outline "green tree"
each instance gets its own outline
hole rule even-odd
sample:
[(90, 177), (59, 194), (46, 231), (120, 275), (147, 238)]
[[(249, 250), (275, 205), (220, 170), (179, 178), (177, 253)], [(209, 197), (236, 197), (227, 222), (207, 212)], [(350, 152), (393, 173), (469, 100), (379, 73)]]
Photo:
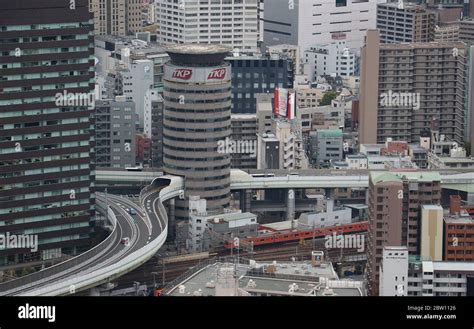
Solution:
[(465, 141), (464, 143), (464, 147), (466, 150), (466, 154), (467, 156), (471, 156), (471, 141)]
[(331, 105), (331, 101), (337, 97), (339, 93), (338, 93), (334, 91), (329, 91), (324, 94), (322, 99), (319, 105), (322, 106)]

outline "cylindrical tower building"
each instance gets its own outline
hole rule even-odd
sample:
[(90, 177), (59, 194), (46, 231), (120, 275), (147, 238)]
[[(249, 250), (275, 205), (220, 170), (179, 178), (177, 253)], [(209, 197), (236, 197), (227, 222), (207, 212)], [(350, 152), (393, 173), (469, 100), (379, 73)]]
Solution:
[(181, 44), (168, 47), (167, 51), (171, 59), (165, 66), (164, 79), (163, 155), (165, 173), (185, 177), (185, 200), (176, 200), (176, 219), (188, 219), (188, 196), (198, 196), (207, 200), (207, 210), (221, 210), (229, 206), (230, 198), (230, 169), (231, 155), (224, 152), (218, 152), (218, 141), (224, 141), (231, 136), (231, 66), (223, 60), (229, 53), (229, 49), (220, 45), (196, 44)]

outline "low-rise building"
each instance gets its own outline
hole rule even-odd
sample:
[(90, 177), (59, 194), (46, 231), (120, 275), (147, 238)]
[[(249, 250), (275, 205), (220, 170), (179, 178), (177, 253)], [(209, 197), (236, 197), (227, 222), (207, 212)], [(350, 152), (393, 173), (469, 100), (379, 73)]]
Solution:
[(324, 204), (323, 208), (319, 211), (302, 213), (298, 221), (298, 228), (300, 225), (302, 229), (315, 228), (326, 227), (345, 224), (350, 224), (352, 220), (352, 212), (349, 208), (342, 206), (334, 206), (334, 200), (328, 199), (324, 200)]
[(366, 155), (359, 153), (361, 154), (356, 154), (346, 155), (345, 161), (348, 165), (348, 169), (363, 170), (368, 168), (368, 160)]
[(260, 296), (297, 296), (301, 297), (348, 296), (364, 296), (363, 282), (359, 281), (340, 279), (333, 267), (331, 262), (325, 260), (323, 252), (314, 251), (310, 261), (278, 262), (262, 262), (240, 258), (238, 263), (233, 259), (222, 259), (218, 261), (212, 261), (204, 262), (194, 268), (190, 269), (179, 284), (171, 283), (162, 290), (162, 295), (169, 296), (237, 296), (241, 297)]
[(446, 215), (444, 218), (444, 261), (465, 261), (474, 262), (474, 220), (465, 209), (460, 209), (460, 212), (456, 214)]
[(410, 257), (408, 271), (408, 296), (468, 296), (468, 286), (474, 286), (474, 262), (433, 261), (417, 257)]
[(319, 129), (319, 130), (310, 132), (310, 154), (311, 160), (314, 165), (318, 167), (330, 167), (330, 161), (335, 161), (342, 160), (343, 156), (343, 135), (341, 130), (337, 129)]

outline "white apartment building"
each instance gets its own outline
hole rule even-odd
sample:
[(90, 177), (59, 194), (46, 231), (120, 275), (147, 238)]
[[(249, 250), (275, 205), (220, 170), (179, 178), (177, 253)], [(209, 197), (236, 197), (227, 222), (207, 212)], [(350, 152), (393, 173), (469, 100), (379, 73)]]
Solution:
[(354, 76), (356, 71), (356, 63), (357, 57), (355, 53), (348, 48), (345, 41), (337, 41), (326, 44), (321, 44), (315, 45), (307, 49), (303, 50), (302, 61), (304, 68), (304, 74), (307, 75), (310, 81), (315, 81), (318, 76), (326, 75), (346, 77), (347, 76)]
[(258, 25), (258, 0), (156, 0), (156, 14), (158, 29), (158, 42), (164, 45), (180, 43), (202, 43), (226, 45), (243, 53), (257, 53)]
[(409, 259), (408, 255), (408, 251), (406, 247), (388, 246), (383, 247), (382, 262), (380, 268), (379, 296), (408, 296), (408, 263)]
[(428, 260), (409, 261), (408, 274), (408, 296), (467, 296), (468, 281), (472, 286), (474, 283), (474, 262), (432, 261)]
[(366, 30), (376, 28), (376, 10), (377, 0), (291, 0), (273, 0), (265, 2), (264, 29), (264, 45), (289, 44), (298, 45), (302, 50), (310, 48), (316, 40), (323, 45), (340, 40), (346, 40), (348, 49), (358, 49), (362, 46)]

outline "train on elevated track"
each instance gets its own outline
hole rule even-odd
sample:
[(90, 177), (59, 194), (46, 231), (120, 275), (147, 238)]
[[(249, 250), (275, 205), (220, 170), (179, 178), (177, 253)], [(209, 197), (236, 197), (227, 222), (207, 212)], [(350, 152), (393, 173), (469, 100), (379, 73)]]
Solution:
[[(346, 234), (363, 233), (367, 232), (368, 228), (368, 222), (366, 221), (354, 223), (334, 226), (318, 228), (311, 230), (296, 231), (280, 233), (276, 233), (252, 237), (240, 238), (239, 243), (240, 247), (245, 247), (253, 244), (253, 247), (267, 245), (289, 242), (299, 241), (307, 239), (318, 238), (322, 238), (328, 235), (333, 235), (334, 231), (337, 235), (341, 234), (346, 235)], [(236, 248), (233, 241), (228, 241), (223, 245), (227, 249)]]

